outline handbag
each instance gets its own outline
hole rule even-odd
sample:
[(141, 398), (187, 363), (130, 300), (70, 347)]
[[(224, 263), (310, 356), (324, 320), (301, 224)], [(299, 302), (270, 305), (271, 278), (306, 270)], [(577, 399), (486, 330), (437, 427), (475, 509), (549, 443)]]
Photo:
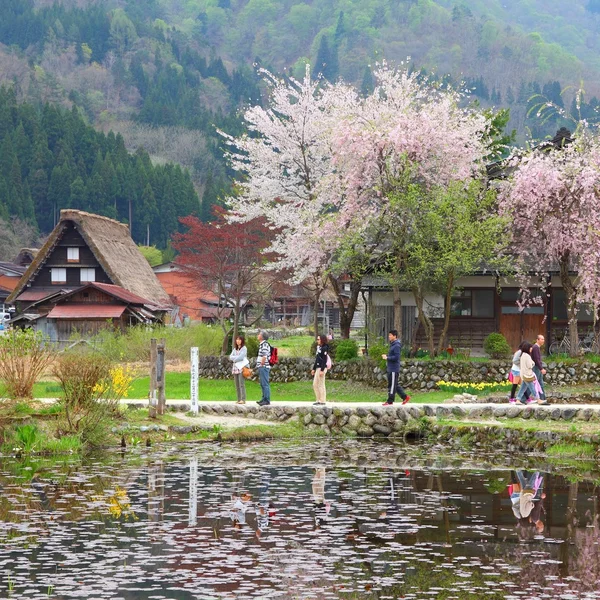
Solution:
[(521, 376), (519, 375), (514, 375), (513, 378), (512, 382), (514, 385), (518, 385), (521, 384)]
[(244, 366), (243, 368), (242, 366), (241, 372), (244, 378), (246, 379), (250, 379), (252, 376), (252, 368), (251, 370), (248, 366)]

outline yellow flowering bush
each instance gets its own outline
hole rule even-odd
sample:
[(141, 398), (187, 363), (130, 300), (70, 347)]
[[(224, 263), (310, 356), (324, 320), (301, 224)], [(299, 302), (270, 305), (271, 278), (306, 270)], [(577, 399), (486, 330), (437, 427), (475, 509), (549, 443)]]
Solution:
[(60, 383), (63, 390), (61, 405), (64, 418), (60, 425), (59, 435), (79, 434), (84, 441), (94, 445), (102, 442), (106, 432), (107, 421), (118, 412), (120, 400), (128, 395), (134, 375), (129, 367), (115, 366), (106, 358), (96, 353), (82, 354), (68, 353), (63, 355), (56, 361), (53, 373)]
[(485, 382), (449, 382), (441, 380), (437, 383), (438, 388), (443, 391), (452, 392), (457, 394), (462, 393), (467, 393), (475, 395), (480, 395), (495, 392), (508, 390), (509, 383)]
[(137, 520), (137, 516), (131, 507), (131, 502), (126, 490), (117, 485), (113, 494), (109, 493), (103, 496), (99, 495), (93, 496), (92, 501), (103, 504), (108, 515), (116, 519), (122, 518), (126, 519)]
[(115, 398), (119, 400), (127, 397), (131, 388), (131, 384), (135, 376), (130, 366), (123, 367), (122, 365), (109, 369), (107, 377), (95, 384), (92, 389), (93, 393), (100, 397), (107, 399), (111, 399)]

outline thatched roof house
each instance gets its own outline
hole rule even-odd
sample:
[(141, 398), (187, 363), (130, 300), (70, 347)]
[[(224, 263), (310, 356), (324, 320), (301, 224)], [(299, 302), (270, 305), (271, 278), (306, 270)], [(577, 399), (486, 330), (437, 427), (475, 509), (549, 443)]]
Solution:
[(110, 218), (81, 211), (68, 209), (61, 211), (60, 220), (41, 249), (36, 255), (7, 301), (26, 301), (27, 294), (55, 293), (57, 287), (70, 291), (91, 282), (114, 284), (144, 299), (157, 307), (169, 307), (171, 303), (168, 295), (160, 284), (150, 266), (131, 238), (128, 226)]

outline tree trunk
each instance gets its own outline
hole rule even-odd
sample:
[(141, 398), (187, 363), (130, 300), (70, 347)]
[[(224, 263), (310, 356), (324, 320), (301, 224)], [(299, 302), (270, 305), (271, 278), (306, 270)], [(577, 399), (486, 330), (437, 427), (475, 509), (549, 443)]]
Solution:
[(567, 252), (559, 259), (561, 281), (565, 294), (569, 324), (570, 355), (574, 357), (579, 355), (579, 340), (577, 314), (576, 289), (569, 273), (569, 253)]
[(447, 283), (445, 300), (444, 305), (445, 309), (444, 316), (444, 323), (438, 345), (437, 354), (440, 354), (447, 346), (447, 335), (449, 327), (451, 303), (452, 294), (454, 289), (454, 274), (452, 273), (449, 277)]
[(336, 296), (340, 313), (340, 320), (341, 338), (345, 339), (349, 339), (350, 335), (350, 328), (356, 309), (362, 283), (362, 279), (354, 280), (350, 283), (350, 296), (348, 300), (348, 306), (345, 305), (345, 297), (342, 293), (343, 287), (339, 280), (330, 274), (329, 278)]
[(228, 329), (223, 325), (222, 326), (224, 333), (224, 337), (221, 350), (221, 354), (222, 356), (226, 356), (227, 355), (228, 347), (229, 336), (231, 335), (233, 331), (233, 326)]
[(314, 336), (316, 337), (318, 334), (318, 317), (319, 303), (321, 291), (317, 291), (315, 292), (314, 301), (314, 311), (313, 320)]
[(403, 337), (402, 322), (402, 302), (400, 292), (400, 288), (397, 284), (393, 286), (393, 298), (394, 318), (393, 323), (394, 327), (398, 332), (398, 338), (402, 341)]
[(413, 294), (417, 306), (418, 316), (419, 320), (423, 327), (425, 332), (429, 352), (432, 357), (435, 355), (434, 337), (434, 327), (432, 322), (428, 315), (425, 314), (424, 307), (424, 297), (421, 291), (417, 288), (413, 288)]
[(239, 334), (239, 325), (241, 313), (240, 304), (240, 299), (241, 298), (237, 297), (235, 302), (234, 317), (234, 321), (232, 330), (233, 334), (233, 340), (235, 340)]

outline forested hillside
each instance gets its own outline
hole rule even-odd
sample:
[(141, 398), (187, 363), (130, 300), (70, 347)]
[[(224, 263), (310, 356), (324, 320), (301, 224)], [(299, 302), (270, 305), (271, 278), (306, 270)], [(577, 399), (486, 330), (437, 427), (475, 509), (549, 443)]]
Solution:
[[(595, 119), (600, 91), (600, 0), (469, 0), (208, 0), (34, 0), (3, 0), (0, 24), (0, 84), (12, 86), (19, 102), (27, 101), (40, 108), (47, 103), (70, 111), (73, 106), (99, 131), (120, 133), (128, 150), (144, 147), (155, 165), (173, 161), (189, 169), (201, 202), (194, 211), (206, 219), (214, 202), (231, 188), (231, 177), (224, 162), (217, 127), (236, 135), (243, 129), (238, 110), (249, 102), (261, 102), (261, 84), (255, 68), (260, 65), (280, 73), (301, 74), (306, 63), (332, 81), (340, 76), (368, 92), (373, 84), (370, 67), (381, 58), (397, 63), (408, 58), (412, 66), (457, 82), (464, 79), (481, 105), (511, 108), (510, 128), (517, 128), (520, 141), (553, 133), (564, 122), (556, 117), (543, 125), (535, 114), (527, 115), (536, 93), (575, 113), (574, 90), (583, 80), (587, 94), (582, 116)], [(133, 212), (133, 230), (137, 241), (144, 239), (143, 229), (150, 224), (150, 242), (163, 246), (173, 223), (169, 216), (161, 226), (157, 217)], [(28, 173), (23, 173), (41, 229), (46, 230), (54, 217), (45, 209), (55, 203), (34, 190)], [(98, 201), (101, 212), (112, 206), (118, 218), (128, 219), (128, 207), (112, 198)], [(160, 185), (150, 179), (158, 213), (162, 214)], [(54, 169), (64, 165), (52, 149), (55, 162), (47, 173), (49, 191)], [(94, 165), (87, 158), (83, 183), (87, 188)], [(92, 184), (84, 205), (95, 209)], [(26, 199), (19, 212), (30, 215), (31, 208)], [(5, 205), (12, 214), (16, 209), (12, 199)], [(165, 172), (172, 167), (159, 167), (156, 172)]]
[(189, 175), (178, 165), (169, 164), (152, 166), (148, 153), (140, 149), (133, 155), (126, 150), (122, 136), (98, 132), (84, 122), (74, 107), (70, 112), (47, 104), (40, 111), (27, 103), (18, 104), (13, 91), (0, 90), (0, 219), (7, 222), (14, 217), (38, 227), (41, 232), (49, 232), (57, 222), (60, 209), (69, 207), (90, 211), (131, 223), (133, 238), (140, 243), (149, 242), (165, 248), (172, 232), (178, 228), (178, 218), (197, 211), (199, 202)]

